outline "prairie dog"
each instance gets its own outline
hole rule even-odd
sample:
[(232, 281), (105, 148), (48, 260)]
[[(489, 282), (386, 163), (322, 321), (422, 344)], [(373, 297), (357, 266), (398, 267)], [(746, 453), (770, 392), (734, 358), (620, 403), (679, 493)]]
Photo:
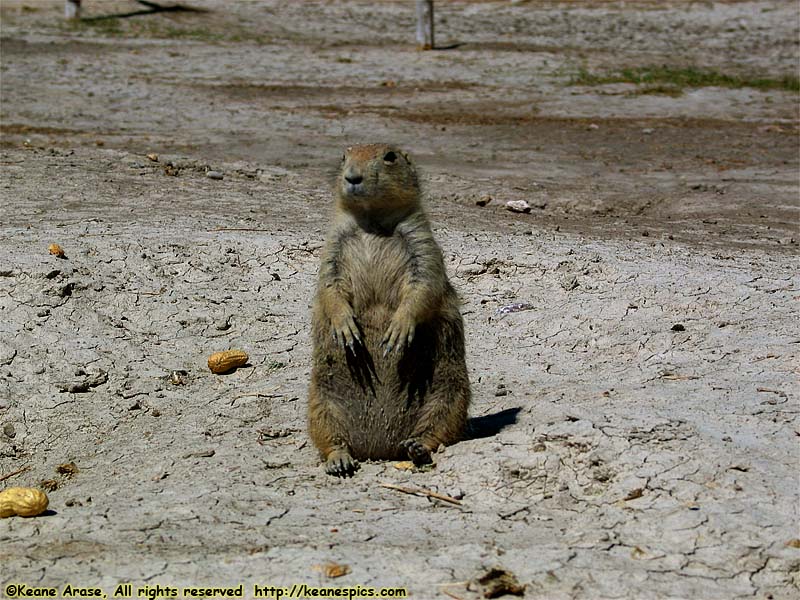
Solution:
[(436, 242), (421, 204), (419, 181), (414, 167), (407, 155), (393, 145), (356, 145), (345, 150), (336, 184), (335, 215), (322, 255), (312, 321), (313, 361), (308, 408), (309, 434), (325, 461), (327, 473), (346, 477), (358, 470), (358, 460), (411, 458), (416, 464), (428, 463), (439, 445), (458, 441), (465, 429), (471, 393), (465, 359), (463, 323), (456, 294), (447, 277), (440, 247)]

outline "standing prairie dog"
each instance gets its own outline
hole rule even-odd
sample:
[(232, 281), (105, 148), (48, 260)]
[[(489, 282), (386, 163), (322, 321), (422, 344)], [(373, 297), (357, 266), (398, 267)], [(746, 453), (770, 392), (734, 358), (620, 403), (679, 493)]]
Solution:
[(312, 323), (313, 361), (308, 407), (309, 435), (322, 454), (328, 474), (350, 476), (358, 469), (358, 460), (411, 458), (417, 465), (431, 462), (431, 453), (441, 445), (456, 442), (465, 430), (470, 393), (465, 357), (463, 324), (457, 296), (447, 277), (442, 255), (421, 205), (419, 179), (407, 154), (392, 146), (372, 144), (352, 146), (345, 151), (336, 184), (336, 212), (322, 255)]

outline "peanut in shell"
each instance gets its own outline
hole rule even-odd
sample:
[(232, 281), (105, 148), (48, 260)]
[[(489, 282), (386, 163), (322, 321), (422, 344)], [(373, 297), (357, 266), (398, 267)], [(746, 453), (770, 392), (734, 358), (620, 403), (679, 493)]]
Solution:
[(242, 350), (226, 350), (228, 351), (219, 352), (212, 354), (208, 359), (208, 366), (211, 371), (216, 374), (222, 374), (227, 373), (236, 368), (244, 366), (249, 359), (248, 355)]
[(31, 517), (36, 516), (42, 513), (47, 509), (49, 502), (47, 495), (41, 490), (35, 488), (13, 487), (0, 492), (0, 518), (15, 516)]

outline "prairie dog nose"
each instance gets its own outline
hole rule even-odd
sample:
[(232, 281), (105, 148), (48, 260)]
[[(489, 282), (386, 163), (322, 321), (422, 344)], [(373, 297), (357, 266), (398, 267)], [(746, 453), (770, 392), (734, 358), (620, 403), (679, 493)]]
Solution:
[(363, 181), (363, 176), (351, 172), (345, 175), (346, 181), (353, 185), (357, 185)]

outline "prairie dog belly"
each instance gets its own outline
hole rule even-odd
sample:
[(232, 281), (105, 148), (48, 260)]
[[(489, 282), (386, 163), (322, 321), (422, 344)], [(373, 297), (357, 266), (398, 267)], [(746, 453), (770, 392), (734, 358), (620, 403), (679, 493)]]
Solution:
[(348, 434), (348, 443), (355, 458), (393, 459), (402, 457), (400, 443), (409, 437), (418, 421), (422, 403), (410, 390), (416, 389), (413, 382), (416, 360), (413, 347), (403, 354), (391, 353), (385, 356), (381, 342), (394, 311), (384, 305), (373, 305), (356, 316), (362, 333), (362, 343), (352, 351), (343, 349), (331, 340), (327, 342), (326, 363), (320, 373), (324, 373), (318, 384), (330, 402), (335, 405), (341, 422)]

